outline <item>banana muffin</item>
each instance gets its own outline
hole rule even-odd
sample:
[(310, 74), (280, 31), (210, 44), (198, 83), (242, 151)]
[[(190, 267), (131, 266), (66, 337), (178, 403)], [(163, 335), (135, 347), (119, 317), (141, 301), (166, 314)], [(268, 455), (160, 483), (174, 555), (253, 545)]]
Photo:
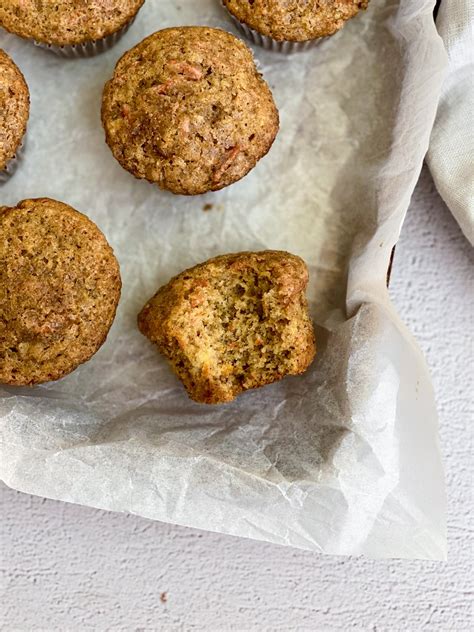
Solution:
[(143, 4), (144, 0), (63, 0), (59, 2), (55, 0), (0, 0), (0, 26), (21, 37), (34, 40), (38, 44), (60, 54), (68, 56), (89, 56), (107, 49), (117, 41), (130, 25)]
[(204, 27), (180, 27), (166, 29), (151, 35), (125, 54), (118, 62), (113, 77), (105, 86), (102, 107), (102, 117), (107, 143), (120, 164), (138, 178), (145, 179), (177, 194), (195, 195), (222, 188), (244, 177), (270, 149), (279, 127), (279, 116), (269, 88), (256, 68), (251, 51), (244, 43), (225, 31)]
[(85, 216), (64, 203), (45, 198), (21, 201), (16, 207), (0, 207), (0, 383), (15, 385), (33, 385), (61, 378), (92, 357), (105, 340), (114, 318), (121, 291), (121, 283), (118, 263), (103, 234), (94, 223)]
[(184, 271), (158, 290), (154, 297), (145, 305), (138, 317), (138, 328), (168, 360), (192, 399), (200, 403), (215, 404), (231, 401), (241, 392), (275, 382), (287, 375), (303, 374), (315, 356), (314, 332), (305, 295), (308, 278), (307, 268), (302, 259), (286, 252), (274, 251), (263, 251), (222, 255)]
[(29, 89), (21, 72), (12, 60), (4, 51), (0, 48), (0, 182), (5, 182), (13, 172), (16, 166), (16, 157), (21, 146), (26, 129), (29, 116)]
[[(255, 43), (286, 52), (308, 48), (308, 44), (317, 44), (321, 39), (333, 34), (342, 28), (347, 20), (353, 17), (362, 9), (367, 7), (369, 0), (251, 0), (223, 0), (224, 5), (228, 10), (241, 31)], [(292, 47), (291, 43), (296, 44), (305, 44), (298, 49), (298, 45)]]

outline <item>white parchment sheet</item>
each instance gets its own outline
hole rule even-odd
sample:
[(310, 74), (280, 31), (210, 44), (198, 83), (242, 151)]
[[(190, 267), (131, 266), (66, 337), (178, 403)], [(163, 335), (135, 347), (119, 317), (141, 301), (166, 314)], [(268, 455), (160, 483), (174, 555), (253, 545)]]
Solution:
[[(13, 205), (23, 198), (47, 196), (61, 200), (88, 214), (104, 231), (122, 264), (123, 292), (118, 315), (105, 345), (91, 361), (61, 381), (32, 389), (0, 387), (0, 476), (7, 485), (25, 492), (115, 511), (126, 511), (157, 520), (336, 554), (437, 559), (445, 558), (445, 492), (432, 387), (420, 352), (390, 304), (386, 287), (386, 271), (427, 147), (445, 67), (445, 53), (432, 19), (432, 0), (372, 0), (370, 7), (322, 47), (291, 57), (254, 49), (264, 75), (271, 86), (281, 115), (281, 130), (271, 151), (244, 180), (220, 192), (192, 198), (175, 196), (134, 178), (120, 167), (105, 144), (100, 119), (101, 92), (121, 54), (151, 32), (172, 25), (199, 24), (234, 29), (218, 0), (148, 0), (125, 38), (107, 54), (88, 60), (63, 60), (1, 31), (0, 44), (22, 68), (31, 89), (31, 112), (25, 160), (17, 174), (0, 190), (0, 204)], [(317, 330), (319, 354), (308, 373), (244, 395), (231, 404), (214, 407), (192, 403), (164, 361), (136, 328), (136, 313), (160, 285), (185, 268), (220, 253), (267, 248), (288, 250), (303, 257), (310, 267), (309, 299)]]

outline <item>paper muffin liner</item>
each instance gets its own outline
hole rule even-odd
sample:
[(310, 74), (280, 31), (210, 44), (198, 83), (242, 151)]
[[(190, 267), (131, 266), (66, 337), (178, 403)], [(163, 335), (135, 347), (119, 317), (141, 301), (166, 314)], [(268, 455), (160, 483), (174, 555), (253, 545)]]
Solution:
[(6, 166), (0, 173), (0, 185), (2, 185), (8, 181), (11, 176), (15, 173), (19, 166), (23, 158), (24, 153), (25, 149), (25, 139), (19, 146), (13, 158), (9, 160)]
[(47, 50), (63, 58), (88, 58), (105, 52), (114, 46), (128, 30), (133, 23), (136, 16), (134, 16), (123, 28), (110, 35), (95, 41), (89, 41), (79, 44), (60, 46), (39, 42), (35, 40), (34, 44), (42, 49)]
[(300, 42), (296, 41), (286, 41), (276, 40), (268, 36), (262, 34), (239, 21), (230, 11), (229, 14), (240, 32), (251, 42), (268, 50), (285, 54), (290, 54), (307, 51), (320, 45), (324, 42), (329, 39), (329, 36), (317, 38)]

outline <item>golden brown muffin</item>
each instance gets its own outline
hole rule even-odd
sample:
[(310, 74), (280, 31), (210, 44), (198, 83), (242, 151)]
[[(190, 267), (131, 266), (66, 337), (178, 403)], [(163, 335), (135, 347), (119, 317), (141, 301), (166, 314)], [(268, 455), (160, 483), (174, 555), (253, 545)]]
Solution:
[(20, 145), (25, 134), (29, 115), (29, 90), (23, 75), (8, 55), (0, 48), (0, 172), (5, 172), (8, 162), (13, 159)]
[(85, 216), (62, 202), (43, 198), (22, 201), (15, 207), (0, 207), (0, 383), (15, 385), (31, 385), (61, 378), (92, 357), (105, 340), (113, 321), (120, 295), (121, 283), (118, 263), (103, 234), (94, 223)]
[(223, 0), (224, 4), (233, 16), (240, 22), (263, 35), (278, 41), (306, 41), (331, 35), (343, 27), (346, 21), (353, 17), (362, 9), (367, 7), (369, 0), (227, 0)]
[(257, 70), (251, 52), (245, 44), (227, 32), (205, 27), (182, 27), (162, 30), (148, 37), (119, 60), (112, 79), (105, 85), (102, 108), (102, 119), (108, 144), (119, 163), (138, 178), (143, 178), (175, 193), (192, 195), (220, 189), (242, 178), (271, 147), (279, 126), (278, 113), (269, 88)]
[(100, 40), (119, 31), (133, 19), (143, 4), (144, 0), (60, 0), (40, 0), (0, 0), (0, 26), (13, 33), (24, 38), (32, 39), (38, 42), (58, 46), (68, 46)]
[(286, 252), (264, 251), (222, 255), (184, 271), (160, 289), (144, 307), (138, 317), (138, 326), (141, 332), (152, 341), (170, 362), (173, 369), (184, 385), (190, 397), (198, 402), (212, 404), (231, 401), (241, 392), (277, 381), (287, 375), (303, 374), (315, 357), (315, 340), (305, 295), (308, 278), (307, 268), (302, 259)]

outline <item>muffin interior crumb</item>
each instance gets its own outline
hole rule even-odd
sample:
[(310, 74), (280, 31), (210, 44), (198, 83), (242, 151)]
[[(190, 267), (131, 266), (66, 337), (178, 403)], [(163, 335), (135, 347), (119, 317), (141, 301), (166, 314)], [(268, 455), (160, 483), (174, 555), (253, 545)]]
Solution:
[(288, 318), (278, 304), (269, 309), (270, 292), (272, 287), (270, 279), (260, 277), (254, 272), (248, 272), (240, 278), (233, 279), (230, 287), (222, 281), (214, 284), (215, 294), (206, 307), (206, 313), (196, 329), (196, 339), (189, 341), (191, 356), (200, 355), (200, 350), (204, 348), (205, 358), (211, 359), (216, 380), (233, 390), (243, 387), (252, 388), (261, 381), (268, 382), (278, 373), (292, 372), (293, 364), (291, 354), (294, 345), (285, 341), (284, 335), (288, 325)]
[[(238, 259), (218, 275), (182, 276), (183, 287), (177, 291), (180, 297), (176, 303), (176, 287), (172, 290), (175, 302), (164, 319), (158, 318), (161, 331), (159, 345), (172, 364), (193, 399), (209, 403), (229, 401), (242, 391), (271, 383), (289, 374), (298, 374), (304, 371), (314, 357), (314, 337), (304, 292), (306, 281), (304, 276), (297, 280), (290, 278), (284, 268), (282, 274), (271, 268), (263, 269), (253, 265), (243, 265)], [(165, 286), (160, 299), (173, 300)], [(142, 323), (142, 331), (153, 339), (153, 333)]]

